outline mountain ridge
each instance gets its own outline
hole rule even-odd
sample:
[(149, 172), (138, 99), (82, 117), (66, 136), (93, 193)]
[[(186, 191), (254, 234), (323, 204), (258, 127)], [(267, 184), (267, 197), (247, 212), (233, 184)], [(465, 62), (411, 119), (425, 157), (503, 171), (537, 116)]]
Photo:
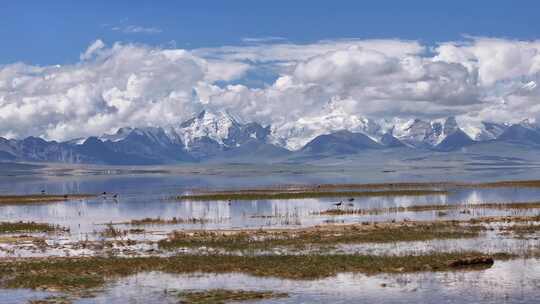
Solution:
[[(345, 129), (313, 133), (313, 128), (306, 131), (312, 137), (297, 150), (288, 149), (287, 142), (291, 138), (280, 138), (272, 127), (253, 122), (244, 123), (226, 111), (211, 112), (206, 110), (187, 120), (167, 127), (121, 127), (114, 133), (75, 139), (62, 142), (48, 141), (38, 137), (28, 137), (21, 140), (0, 138), (0, 161), (21, 161), (133, 165), (146, 164), (162, 164), (184, 162), (200, 162), (215, 159), (243, 158), (248, 159), (270, 159), (302, 155), (332, 156), (358, 153), (365, 150), (388, 149), (403, 147), (440, 152), (460, 151), (478, 143), (487, 142), (501, 142), (529, 146), (535, 148), (540, 147), (540, 128), (528, 120), (515, 124), (486, 122), (482, 122), (481, 128), (461, 127), (455, 117), (430, 121), (420, 119), (402, 120), (396, 119), (379, 124), (366, 118), (353, 120), (357, 125), (352, 124), (351, 130)], [(298, 137), (302, 128), (298, 128), (293, 135)]]

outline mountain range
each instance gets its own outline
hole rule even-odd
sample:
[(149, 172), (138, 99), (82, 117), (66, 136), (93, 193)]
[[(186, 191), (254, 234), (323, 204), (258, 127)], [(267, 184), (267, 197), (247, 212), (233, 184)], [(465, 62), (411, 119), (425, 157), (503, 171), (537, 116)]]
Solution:
[(0, 161), (9, 161), (80, 163), (120, 165), (142, 165), (231, 160), (252, 161), (274, 159), (301, 159), (305, 157), (325, 157), (358, 153), (365, 150), (406, 149), (410, 151), (423, 150), (445, 153), (464, 150), (471, 146), (483, 144), (496, 145), (501, 143), (534, 149), (540, 149), (540, 127), (526, 120), (516, 124), (484, 122), (479, 126), (460, 126), (454, 117), (431, 121), (419, 119), (405, 120), (394, 119), (377, 122), (366, 118), (357, 119), (351, 128), (331, 131), (301, 122), (284, 135), (271, 127), (252, 122), (244, 123), (226, 111), (213, 112), (203, 111), (196, 116), (184, 122), (166, 127), (146, 127), (142, 128), (126, 127), (118, 129), (115, 133), (85, 138), (79, 138), (63, 142), (49, 141), (36, 137), (30, 137), (23, 139), (8, 139), (0, 137)]

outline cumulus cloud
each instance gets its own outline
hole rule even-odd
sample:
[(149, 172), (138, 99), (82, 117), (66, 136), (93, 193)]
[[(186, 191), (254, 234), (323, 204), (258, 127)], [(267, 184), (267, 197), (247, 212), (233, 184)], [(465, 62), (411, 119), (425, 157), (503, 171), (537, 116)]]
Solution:
[[(308, 44), (264, 43), (189, 50), (156, 48), (145, 45), (115, 43), (109, 47), (101, 40), (94, 41), (80, 56), (81, 62), (63, 66), (35, 66), (18, 63), (0, 66), (0, 135), (18, 137), (33, 135), (60, 140), (109, 132), (123, 126), (162, 126), (178, 123), (204, 108), (215, 110), (227, 109), (245, 120), (271, 124), (278, 135), (289, 136), (316, 123), (327, 129), (355, 128), (365, 124), (363, 117), (387, 118), (400, 117), (437, 118), (456, 114), (461, 121), (514, 121), (529, 117), (540, 117), (539, 96), (540, 42), (471, 37), (459, 42), (446, 42), (433, 46), (423, 45), (416, 41), (392, 40), (346, 40), (324, 41)], [(276, 76), (261, 87), (249, 87), (249, 74), (264, 68), (272, 70)]]
[(123, 125), (133, 125), (140, 126), (175, 123), (201, 109), (201, 105), (192, 90), (200, 83), (219, 80), (228, 81), (242, 75), (246, 70), (246, 64), (222, 63), (204, 60), (184, 50), (167, 50), (138, 45), (115, 44), (109, 48), (105, 48), (100, 40), (92, 44), (81, 57), (89, 59), (73, 65), (40, 67), (20, 63), (7, 65), (0, 68), (0, 132), (4, 135), (10, 134), (19, 137), (34, 135), (61, 140), (75, 137), (93, 135), (112, 130)]

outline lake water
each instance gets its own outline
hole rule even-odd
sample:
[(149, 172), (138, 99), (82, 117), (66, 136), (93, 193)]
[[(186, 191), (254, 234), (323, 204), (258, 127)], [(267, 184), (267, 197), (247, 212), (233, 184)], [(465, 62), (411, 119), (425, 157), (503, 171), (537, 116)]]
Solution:
[[(466, 219), (481, 216), (504, 215), (539, 215), (539, 209), (508, 210), (473, 208), (470, 213), (461, 213), (459, 209), (448, 211), (443, 217), (435, 211), (387, 213), (372, 215), (345, 215), (339, 216), (317, 215), (320, 211), (335, 208), (336, 198), (315, 199), (193, 202), (195, 201), (173, 201), (171, 197), (197, 189), (215, 190), (248, 188), (281, 185), (307, 185), (325, 183), (353, 183), (415, 181), (446, 181), (433, 175), (422, 175), (417, 171), (401, 174), (391, 172), (389, 177), (379, 172), (372, 175), (368, 172), (331, 170), (321, 171), (311, 168), (284, 167), (242, 168), (234, 169), (181, 167), (168, 172), (146, 168), (144, 173), (126, 168), (110, 170), (89, 168), (68, 169), (58, 168), (22, 173), (18, 171), (0, 172), (0, 195), (13, 194), (36, 194), (43, 190), (50, 194), (81, 193), (109, 193), (95, 198), (48, 204), (0, 206), (0, 221), (32, 221), (56, 224), (70, 228), (70, 234), (46, 235), (50, 242), (67, 243), (82, 240), (98, 240), (102, 238), (97, 232), (105, 229), (107, 223), (117, 223), (146, 218), (199, 218), (209, 221), (203, 224), (154, 225), (144, 226), (146, 233), (126, 236), (142, 241), (154, 241), (165, 237), (167, 233), (179, 229), (299, 228), (327, 223), (352, 223), (400, 220)], [(240, 274), (225, 274), (175, 275), (159, 273), (144, 273), (113, 282), (94, 298), (78, 300), (74, 303), (177, 303), (178, 299), (164, 293), (163, 289), (193, 289), (220, 288), (258, 290), (262, 289), (289, 293), (290, 297), (286, 299), (260, 301), (260, 303), (416, 303), (536, 303), (540, 282), (540, 261), (532, 259), (497, 262), (492, 268), (480, 271), (367, 276), (344, 273), (335, 277), (314, 281), (295, 281), (253, 277)], [(447, 194), (417, 196), (357, 197), (349, 208), (362, 209), (405, 207), (414, 205), (499, 203), (540, 201), (540, 188), (510, 188), (454, 188)], [(531, 249), (540, 250), (540, 238), (520, 240), (502, 236), (495, 233), (488, 233), (478, 238), (459, 240), (439, 240), (424, 242), (400, 242), (388, 244), (337, 245), (336, 252), (371, 254), (415, 254), (436, 251), (477, 250), (485, 252), (526, 252)], [(0, 290), (0, 303), (25, 303), (30, 299), (43, 298), (46, 293), (26, 290)], [(0, 248), (0, 257), (66, 255), (65, 250), (41, 252), (30, 246), (26, 252), (10, 253)], [(481, 171), (482, 178), (463, 178), (464, 181), (507, 180), (508, 175), (495, 175)], [(84, 255), (92, 252), (72, 250), (68, 255)], [(117, 225), (120, 229), (133, 228), (129, 225)], [(119, 194), (115, 200), (112, 195)]]
[[(34, 194), (44, 190), (48, 193), (97, 193), (108, 192), (107, 196), (99, 195), (95, 198), (47, 204), (0, 206), (0, 221), (31, 221), (52, 223), (70, 228), (72, 237), (76, 239), (91, 239), (95, 237), (95, 232), (104, 229), (107, 223), (117, 223), (146, 218), (155, 218), (170, 219), (174, 217), (183, 219), (196, 218), (208, 220), (203, 224), (154, 225), (151, 230), (168, 231), (181, 228), (196, 229), (218, 229), (313, 226), (331, 221), (335, 222), (354, 223), (366, 221), (387, 221), (391, 219), (430, 220), (440, 219), (436, 211), (387, 213), (375, 215), (349, 215), (339, 216), (315, 215), (319, 212), (335, 208), (334, 204), (341, 200), (337, 198), (275, 200), (231, 201), (175, 201), (170, 198), (195, 188), (213, 188), (200, 180), (191, 181), (182, 176), (160, 176), (110, 177), (93, 176), (81, 177), (70, 180), (53, 178), (12, 185), (0, 183), (0, 193), (9, 194)], [(468, 204), (540, 201), (540, 188), (456, 188), (446, 194), (415, 196), (357, 197), (349, 208), (358, 209), (386, 208), (433, 204)], [(456, 210), (449, 210), (446, 219), (498, 215), (526, 215), (537, 214), (537, 210), (519, 210), (473, 209), (470, 214), (463, 214)], [(236, 188), (254, 186), (250, 183), (242, 184), (242, 179), (234, 183)], [(111, 193), (118, 194), (118, 198), (112, 198)]]

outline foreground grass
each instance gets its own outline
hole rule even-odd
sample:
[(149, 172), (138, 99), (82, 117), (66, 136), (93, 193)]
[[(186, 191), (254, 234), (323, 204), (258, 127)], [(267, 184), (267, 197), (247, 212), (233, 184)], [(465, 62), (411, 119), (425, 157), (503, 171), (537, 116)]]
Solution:
[[(404, 273), (424, 271), (447, 271), (455, 268), (456, 261), (467, 259), (485, 257), (481, 252), (458, 252), (456, 253), (433, 253), (425, 255), (393, 256), (358, 255), (276, 255), (246, 256), (220, 255), (183, 255), (172, 257), (119, 258), (111, 257), (73, 258), (56, 258), (4, 261), (0, 262), (0, 287), (9, 288), (23, 288), (71, 291), (101, 287), (110, 279), (151, 271), (182, 274), (191, 273), (243, 273), (256, 276), (268, 276), (280, 278), (309, 280), (333, 276), (341, 272), (347, 272), (371, 274), (386, 273)], [(495, 254), (493, 258), (504, 259), (511, 258), (506, 254)], [(489, 263), (480, 267), (491, 267)]]
[(463, 182), (408, 182), (386, 183), (360, 184), (327, 184), (317, 185), (316, 187), (320, 189), (344, 189), (348, 188), (353, 189), (413, 189), (440, 188), (444, 189), (451, 188), (535, 188), (540, 187), (540, 180), (516, 180), (514, 181), (481, 182), (480, 183), (470, 182), (469, 183)]
[(521, 239), (525, 239), (529, 237), (535, 237), (533, 236), (540, 232), (540, 224), (529, 223), (527, 224), (515, 224), (507, 226), (501, 227), (500, 230), (501, 230), (503, 234), (512, 234)]
[(193, 201), (218, 201), (241, 200), (277, 200), (294, 199), (317, 198), (346, 198), (392, 196), (413, 196), (436, 195), (444, 195), (449, 192), (442, 190), (386, 190), (384, 191), (317, 191), (285, 192), (268, 192), (264, 191), (252, 192), (247, 192), (243, 191), (237, 192), (232, 192), (212, 193), (188, 195), (177, 196), (173, 199), (182, 201), (186, 200)]
[(182, 299), (180, 303), (189, 304), (221, 304), (233, 302), (252, 301), (267, 299), (285, 298), (289, 295), (285, 293), (277, 293), (270, 291), (252, 291), (236, 290), (214, 289), (211, 290), (199, 291), (184, 291), (177, 294), (178, 297)]
[(461, 204), (448, 205), (415, 205), (403, 207), (378, 208), (366, 209), (359, 209), (351, 208), (349, 209), (335, 208), (312, 213), (314, 215), (374, 215), (386, 213), (413, 212), (440, 211), (457, 210), (461, 209), (464, 213), (472, 209), (486, 209), (511, 210), (540, 209), (540, 202), (514, 202), (510, 203), (489, 203), (469, 204), (465, 205)]
[(166, 219), (157, 217), (159, 218), (145, 218), (136, 220), (132, 220), (128, 222), (121, 224), (128, 224), (137, 226), (138, 225), (160, 225), (181, 224), (204, 224), (209, 222), (209, 219), (195, 218), (180, 218), (174, 217), (170, 219)]
[(370, 243), (384, 243), (406, 241), (424, 241), (436, 239), (452, 239), (477, 237), (481, 231), (485, 230), (484, 226), (465, 225), (455, 222), (448, 221), (444, 222), (422, 223), (386, 223), (367, 225), (322, 226), (318, 228), (308, 228), (272, 231), (272, 230), (232, 231), (225, 232), (217, 231), (210, 232), (206, 231), (188, 232), (175, 231), (166, 239), (159, 241), (160, 249), (173, 250), (177, 248), (197, 248), (204, 247), (219, 248), (232, 251), (269, 250), (278, 247), (288, 247), (298, 249), (306, 248), (312, 246), (331, 246), (339, 244)]
[(0, 196), (0, 205), (21, 205), (28, 204), (45, 203), (49, 203), (65, 201), (94, 197), (96, 195), (84, 194), (72, 194), (68, 195), (20, 195)]
[(474, 225), (478, 224), (505, 223), (513, 223), (540, 222), (540, 213), (539, 215), (523, 216), (500, 216), (482, 217), (472, 218), (466, 221)]
[(59, 226), (54, 225), (45, 223), (25, 222), (0, 222), (0, 233), (29, 233), (46, 232), (61, 231), (65, 231), (66, 229)]
[(427, 190), (457, 188), (535, 188), (540, 187), (540, 180), (517, 180), (514, 181), (480, 182), (481, 183), (467, 182), (406, 182), (384, 183), (376, 183), (358, 184), (354, 183), (344, 184), (326, 184), (304, 185), (284, 185), (261, 188), (230, 190), (217, 191), (213, 193), (266, 193), (289, 192), (324, 191), (343, 189), (385, 190), (417, 190), (422, 189)]

